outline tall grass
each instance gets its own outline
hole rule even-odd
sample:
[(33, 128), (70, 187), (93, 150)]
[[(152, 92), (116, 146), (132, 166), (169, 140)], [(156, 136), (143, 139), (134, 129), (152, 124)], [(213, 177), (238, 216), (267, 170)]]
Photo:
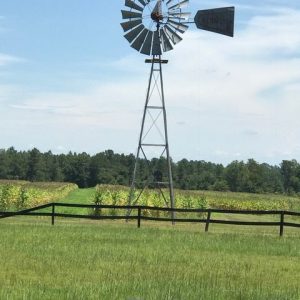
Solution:
[(145, 227), (138, 230), (130, 224), (110, 223), (81, 224), (61, 223), (53, 227), (42, 222), (38, 224), (20, 223), (16, 220), (0, 222), (1, 241), (0, 254), (1, 259), (0, 278), (0, 299), (209, 299), (287, 299), (291, 300), (300, 298), (299, 276), (300, 272), (300, 237), (278, 238), (274, 236), (231, 234), (222, 232), (211, 235), (198, 232), (185, 227), (181, 229), (169, 227)]

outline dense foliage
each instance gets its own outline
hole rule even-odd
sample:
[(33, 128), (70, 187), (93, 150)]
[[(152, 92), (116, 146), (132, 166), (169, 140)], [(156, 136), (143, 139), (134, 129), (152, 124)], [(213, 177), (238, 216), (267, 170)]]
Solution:
[[(255, 195), (247, 193), (220, 192), (216, 191), (189, 191), (175, 189), (175, 194), (176, 208), (194, 208), (205, 209), (209, 208), (224, 209), (251, 210), (299, 210), (299, 201), (297, 197), (291, 197), (280, 195)], [(128, 203), (129, 187), (110, 185), (97, 185), (95, 191), (94, 202), (95, 204), (114, 205), (127, 205)], [(138, 202), (139, 205), (146, 206), (162, 207), (166, 206), (165, 200), (161, 193), (157, 190), (146, 189), (143, 193), (138, 190), (136, 195), (140, 195)], [(169, 214), (157, 211), (147, 210), (142, 210), (144, 215), (157, 217), (160, 216), (167, 216)], [(95, 210), (94, 214), (108, 213), (113, 214), (117, 212), (113, 209), (109, 211), (105, 210), (99, 211)], [(166, 198), (168, 197), (168, 191), (162, 190)]]
[(13, 210), (17, 209), (17, 210), (35, 206), (49, 202), (51, 202), (66, 196), (71, 191), (78, 188), (76, 184), (66, 183), (61, 183), (51, 182), (53, 183), (37, 182), (33, 183), (24, 181), (6, 180), (0, 180), (0, 211)]
[[(100, 184), (129, 185), (133, 170), (135, 160), (134, 155), (115, 154), (111, 149), (94, 155), (73, 153), (55, 155), (51, 152), (41, 153), (37, 148), (27, 151), (17, 151), (13, 148), (0, 150), (0, 179), (10, 179), (36, 181), (57, 181), (72, 182), (81, 187), (90, 187)], [(187, 190), (206, 190), (261, 193), (284, 193), (291, 194), (300, 193), (300, 164), (295, 160), (285, 160), (278, 166), (272, 166), (265, 163), (261, 164), (250, 158), (247, 162), (239, 161), (234, 161), (226, 166), (204, 161), (189, 161), (184, 159), (172, 164), (174, 183), (175, 188)], [(166, 160), (162, 158), (149, 161), (140, 160), (137, 173), (142, 180), (150, 173), (159, 181), (165, 179), (166, 169)]]

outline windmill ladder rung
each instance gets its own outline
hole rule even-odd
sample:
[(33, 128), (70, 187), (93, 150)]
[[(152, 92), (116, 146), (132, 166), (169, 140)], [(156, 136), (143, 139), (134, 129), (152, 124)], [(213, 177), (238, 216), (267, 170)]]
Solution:
[(145, 63), (158, 63), (167, 64), (168, 62), (168, 60), (160, 59), (147, 59), (146, 58)]
[(141, 144), (141, 146), (146, 146), (161, 147), (166, 147), (166, 144)]
[(169, 182), (155, 182), (156, 184), (165, 185), (169, 185)]
[(147, 106), (148, 109), (163, 109), (163, 107), (161, 106)]

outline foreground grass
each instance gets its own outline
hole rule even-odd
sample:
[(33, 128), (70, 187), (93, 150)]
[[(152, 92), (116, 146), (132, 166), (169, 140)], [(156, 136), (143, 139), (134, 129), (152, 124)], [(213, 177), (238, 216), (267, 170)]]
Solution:
[(50, 226), (41, 218), (38, 223), (21, 219), (0, 221), (0, 255), (1, 259), (0, 278), (0, 299), (256, 299), (300, 299), (300, 242), (299, 235), (281, 238), (274, 235), (234, 234), (219, 231), (212, 234), (205, 234), (198, 231), (195, 226), (144, 226), (139, 230), (132, 224), (99, 222), (95, 223), (81, 222), (72, 223), (59, 221), (55, 226)]

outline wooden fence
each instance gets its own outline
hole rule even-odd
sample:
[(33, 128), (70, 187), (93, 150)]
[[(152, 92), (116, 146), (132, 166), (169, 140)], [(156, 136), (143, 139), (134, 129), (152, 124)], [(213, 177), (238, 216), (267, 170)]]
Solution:
[[(112, 220), (137, 220), (137, 227), (140, 228), (142, 219), (143, 220), (159, 221), (177, 223), (181, 222), (200, 223), (205, 223), (205, 231), (208, 232), (210, 224), (245, 225), (250, 226), (274, 226), (278, 227), (280, 236), (283, 236), (284, 227), (291, 227), (300, 228), (300, 223), (285, 222), (285, 216), (300, 217), (300, 212), (283, 211), (241, 210), (204, 209), (186, 209), (176, 208), (176, 209), (157, 207), (145, 206), (126, 206), (104, 205), (71, 204), (69, 203), (49, 203), (44, 205), (39, 206), (14, 212), (0, 212), (0, 219), (2, 219), (17, 216), (47, 216), (51, 218), (52, 226), (55, 222), (55, 217), (88, 219), (101, 220), (107, 219)], [(278, 216), (278, 222), (264, 221), (246, 221), (226, 220), (216, 219), (212, 218), (212, 214), (217, 215), (222, 214), (245, 215), (271, 215)], [(103, 209), (123, 210), (126, 211), (123, 215), (101, 215), (93, 214), (85, 215), (79, 214), (57, 213), (55, 209), (60, 207), (75, 208), (87, 208), (95, 211), (99, 211)], [(177, 218), (171, 219), (171, 217), (155, 217), (143, 215), (143, 210), (151, 211), (183, 213), (196, 213), (202, 215), (198, 218)], [(51, 212), (37, 212), (48, 208), (51, 208)], [(130, 211), (130, 216), (126, 213)]]

